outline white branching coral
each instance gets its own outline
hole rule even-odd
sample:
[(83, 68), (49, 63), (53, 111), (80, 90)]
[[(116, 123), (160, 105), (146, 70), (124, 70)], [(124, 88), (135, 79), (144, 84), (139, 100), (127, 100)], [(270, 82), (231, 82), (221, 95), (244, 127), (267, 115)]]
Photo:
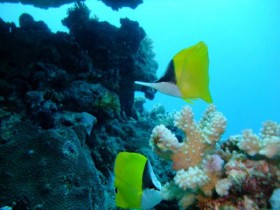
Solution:
[(273, 137), (275, 136), (268, 138), (266, 138), (262, 139), (262, 148), (259, 152), (259, 154), (264, 155), (269, 158), (273, 158), (280, 155), (280, 138), (278, 137)]
[[(166, 186), (163, 191), (166, 198), (170, 198), (171, 189), (174, 189), (174, 185), (185, 194), (181, 194), (180, 199), (176, 197), (177, 200), (181, 200), (191, 189), (194, 192), (203, 191), (205, 194), (210, 195), (220, 177), (224, 162), (219, 155), (215, 154), (216, 148), (216, 144), (220, 139), (226, 128), (226, 119), (220, 112), (216, 111), (216, 107), (213, 105), (209, 105), (202, 118), (198, 123), (194, 119), (194, 115), (190, 106), (185, 106), (181, 111), (176, 113), (174, 117), (174, 125), (179, 128), (185, 133), (185, 137), (182, 142), (179, 142), (175, 135), (163, 125), (156, 126), (151, 133), (150, 144), (154, 152), (160, 156), (169, 159), (173, 161), (173, 168), (176, 172), (173, 183)], [(188, 196), (183, 201), (189, 201)], [(187, 202), (182, 202), (186, 204)]]
[(209, 178), (205, 172), (205, 171), (197, 167), (191, 167), (187, 170), (182, 169), (178, 171), (177, 171), (176, 175), (174, 178), (175, 183), (183, 190), (190, 189), (194, 190), (206, 184), (209, 180)]
[(217, 195), (224, 196), (228, 195), (229, 192), (228, 192), (233, 183), (232, 182), (230, 179), (226, 178), (222, 179), (218, 180), (218, 181), (215, 188), (217, 193), (219, 194)]
[(267, 121), (263, 123), (263, 126), (261, 130), (261, 136), (263, 139), (266, 138), (275, 137), (279, 137), (280, 135), (280, 125), (278, 123), (271, 121)]
[(226, 119), (221, 113), (217, 111), (214, 105), (209, 105), (199, 123), (195, 123), (194, 116), (192, 110), (190, 106), (185, 106), (181, 111), (176, 113), (174, 117), (174, 125), (181, 129), (185, 134), (185, 138), (182, 143), (179, 143), (177, 139), (167, 128), (162, 125), (155, 127), (151, 135), (150, 144), (155, 152), (161, 156), (168, 156), (173, 162), (173, 166), (174, 170), (187, 169), (190, 167), (194, 167), (200, 164), (206, 154), (205, 152), (213, 149), (217, 141), (220, 140), (221, 136), (224, 132), (226, 127)]
[(261, 147), (260, 140), (258, 136), (252, 133), (254, 132), (250, 129), (248, 129), (243, 131), (243, 136), (239, 142), (238, 144), (239, 148), (243, 150), (248, 154), (252, 156), (256, 155), (259, 151)]
[[(167, 128), (163, 125), (159, 125), (153, 129), (150, 140), (150, 144), (153, 150), (160, 156), (172, 161), (175, 172), (174, 178), (162, 187), (161, 193), (164, 200), (169, 200), (176, 199), (181, 209), (193, 208), (189, 205), (204, 206), (208, 206), (208, 201), (214, 198), (213, 194), (216, 190), (218, 197), (217, 201), (220, 206), (219, 201), (227, 201), (236, 190), (240, 189), (244, 189), (240, 195), (244, 201), (242, 205), (248, 208), (258, 208), (256, 200), (251, 200), (251, 197), (247, 197), (246, 193), (257, 189), (261, 190), (266, 185), (268, 189), (279, 186), (280, 174), (279, 165), (280, 151), (280, 125), (271, 121), (265, 122), (259, 135), (254, 134), (252, 130), (244, 130), (242, 135), (237, 135), (230, 137), (228, 141), (224, 142), (219, 141), (226, 128), (226, 119), (223, 114), (217, 111), (215, 105), (209, 105), (200, 121), (196, 123), (191, 107), (185, 106), (181, 111), (176, 113), (174, 117), (174, 125), (180, 129), (186, 134), (182, 141), (178, 141), (175, 135)], [(253, 156), (258, 154), (257, 158), (248, 158), (248, 155)], [(215, 208), (215, 200), (210, 206)], [(275, 183), (272, 186), (270, 182)]]
[(175, 199), (179, 200), (185, 193), (182, 189), (178, 187), (179, 186), (175, 184), (174, 181), (171, 181), (166, 183), (162, 186), (161, 191), (161, 195), (164, 201), (165, 200), (171, 200)]
[(216, 111), (216, 107), (212, 104), (213, 105), (209, 105), (204, 114), (202, 118), (199, 123), (200, 130), (203, 131), (204, 137), (205, 138), (204, 141), (209, 144), (212, 144), (217, 141), (220, 140), (221, 134), (223, 134), (226, 128), (226, 125), (227, 121), (223, 114), (220, 112)]
[(277, 156), (279, 156), (280, 150), (280, 126), (277, 122), (268, 121), (263, 124), (263, 129), (262, 127), (260, 138), (258, 135), (254, 134), (252, 130), (244, 130), (243, 133), (242, 137), (238, 145), (239, 148), (244, 151), (248, 154), (252, 156), (256, 155), (257, 154), (263, 155), (269, 158), (273, 158)]
[(171, 133), (172, 132), (163, 125), (158, 125), (160, 126), (157, 126), (153, 129), (150, 140), (150, 146), (152, 147), (153, 151), (157, 153), (158, 155), (162, 157), (167, 158), (175, 151), (181, 146), (181, 145), (175, 135)]
[(180, 199), (179, 203), (182, 208), (182, 209), (186, 209), (195, 202), (196, 198), (196, 195), (192, 193), (185, 193), (183, 197)]
[(229, 160), (225, 166), (225, 173), (226, 173), (228, 178), (233, 182), (238, 185), (244, 181), (246, 177), (248, 172), (246, 166), (241, 160), (237, 160), (233, 158)]

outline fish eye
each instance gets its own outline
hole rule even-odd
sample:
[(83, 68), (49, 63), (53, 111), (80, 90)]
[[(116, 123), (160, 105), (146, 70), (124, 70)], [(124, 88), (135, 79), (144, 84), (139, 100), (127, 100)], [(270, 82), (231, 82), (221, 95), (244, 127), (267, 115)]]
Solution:
[(149, 189), (156, 190), (156, 186), (155, 185), (151, 183), (150, 186), (149, 184), (147, 188)]
[(151, 190), (159, 190), (157, 191), (161, 190), (153, 184), (152, 184), (147, 187), (147, 188)]
[(116, 187), (115, 189), (115, 193), (118, 193), (118, 189)]

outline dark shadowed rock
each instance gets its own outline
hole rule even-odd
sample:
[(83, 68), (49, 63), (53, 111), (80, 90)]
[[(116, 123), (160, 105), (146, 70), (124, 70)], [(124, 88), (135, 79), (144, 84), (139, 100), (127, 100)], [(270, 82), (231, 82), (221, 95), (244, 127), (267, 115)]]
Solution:
[[(65, 4), (68, 4), (73, 3), (78, 1), (72, 0), (0, 0), (0, 3), (8, 2), (11, 3), (19, 3), (33, 5), (33, 6), (46, 9), (52, 7), (59, 7)], [(129, 7), (133, 9), (134, 9), (140, 4), (144, 1), (140, 0), (102, 0), (105, 4), (115, 10), (117, 10), (120, 8), (125, 7)]]
[(129, 7), (133, 9), (135, 9), (139, 4), (143, 3), (143, 0), (102, 0), (106, 5), (111, 7), (112, 9), (117, 10), (123, 7)]
[(47, 130), (38, 132), (37, 128), (31, 126), (28, 122), (24, 122), (13, 128), (18, 132), (13, 135), (9, 142), (5, 144), (0, 144), (0, 158), (1, 162), (0, 173), (0, 201), (1, 205), (17, 205), (23, 209), (51, 209), (55, 210), (64, 209), (106, 209), (104, 201), (104, 194), (102, 191), (103, 185), (101, 184), (99, 176), (94, 163), (86, 146), (82, 144), (76, 133), (73, 129), (61, 129)]
[(42, 21), (35, 21), (32, 16), (26, 13), (24, 13), (20, 16), (19, 21), (19, 22), (21, 29), (25, 30), (42, 31), (50, 32), (50, 30), (46, 24)]
[[(148, 147), (150, 132), (156, 121), (149, 118), (143, 118), (142, 122), (132, 119), (134, 98), (134, 80), (152, 81), (155, 77), (156, 64), (149, 44), (145, 40), (145, 32), (137, 22), (126, 19), (121, 19), (121, 27), (116, 27), (104, 22), (89, 18), (89, 11), (82, 3), (77, 3), (75, 8), (69, 10), (69, 15), (63, 23), (70, 29), (70, 33), (52, 33), (44, 23), (36, 20), (30, 14), (23, 14), (20, 18), (20, 27), (16, 27), (14, 23), (6, 23), (0, 19), (0, 163), (0, 207), (7, 206), (22, 210), (27, 209), (114, 209), (113, 188), (109, 181), (113, 170), (115, 156), (121, 151), (135, 151), (140, 148)], [(143, 109), (139, 113), (137, 119), (141, 119), (146, 115)]]
[[(118, 94), (120, 101), (122, 114), (135, 117), (133, 110), (134, 94), (134, 82), (137, 80), (150, 82), (156, 80), (156, 76), (157, 64), (154, 60), (154, 55), (152, 52), (152, 45), (150, 39), (145, 39), (146, 35), (144, 30), (137, 21), (133, 21), (126, 18), (120, 19), (121, 27), (116, 27), (105, 21), (101, 22), (96, 19), (91, 19), (89, 16), (89, 9), (83, 3), (77, 3), (76, 5), (68, 10), (68, 16), (61, 22), (69, 28), (71, 34), (83, 49), (87, 50), (88, 54), (91, 58), (94, 66), (102, 71), (103, 79), (106, 75), (106, 79), (101, 81), (101, 84)], [(155, 92), (149, 90), (151, 89), (144, 88), (139, 90), (144, 92), (148, 98), (152, 99)], [(108, 81), (108, 80), (113, 82), (105, 84), (104, 81)], [(117, 84), (117, 87), (113, 88), (112, 84)], [(111, 75), (115, 77), (107, 77)]]

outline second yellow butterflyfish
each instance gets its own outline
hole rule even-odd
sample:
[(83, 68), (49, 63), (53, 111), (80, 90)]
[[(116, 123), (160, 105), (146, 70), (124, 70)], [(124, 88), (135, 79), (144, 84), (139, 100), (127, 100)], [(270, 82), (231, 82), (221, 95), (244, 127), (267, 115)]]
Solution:
[(156, 205), (161, 202), (162, 199), (160, 189), (161, 191), (161, 184), (157, 179), (154, 173), (151, 165), (148, 159), (144, 156), (138, 153), (124, 152), (120, 152), (117, 156), (115, 162), (114, 172), (115, 176), (114, 182), (116, 194), (116, 206), (120, 208), (149, 209), (153, 208)]
[(208, 103), (212, 103), (212, 99), (209, 88), (209, 72), (208, 74), (209, 65), (208, 48), (206, 44), (201, 41), (195, 45), (184, 49), (179, 52), (173, 57), (168, 66), (166, 71), (162, 77), (158, 80), (152, 83), (142, 82), (137, 81), (134, 83), (141, 85), (153, 88), (161, 92), (172, 96), (179, 97), (183, 99), (188, 102), (191, 102), (192, 100), (200, 98)]

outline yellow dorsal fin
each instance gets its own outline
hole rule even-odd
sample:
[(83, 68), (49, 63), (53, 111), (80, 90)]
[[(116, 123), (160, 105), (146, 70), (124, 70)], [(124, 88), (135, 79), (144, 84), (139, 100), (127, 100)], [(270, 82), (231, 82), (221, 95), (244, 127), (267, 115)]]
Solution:
[(200, 98), (209, 103), (213, 103), (209, 89), (209, 77), (208, 70), (209, 66), (208, 49), (204, 42), (200, 42), (195, 45), (185, 49), (176, 54), (173, 58), (174, 69), (176, 78), (176, 84), (181, 92), (182, 98), (186, 100)]

